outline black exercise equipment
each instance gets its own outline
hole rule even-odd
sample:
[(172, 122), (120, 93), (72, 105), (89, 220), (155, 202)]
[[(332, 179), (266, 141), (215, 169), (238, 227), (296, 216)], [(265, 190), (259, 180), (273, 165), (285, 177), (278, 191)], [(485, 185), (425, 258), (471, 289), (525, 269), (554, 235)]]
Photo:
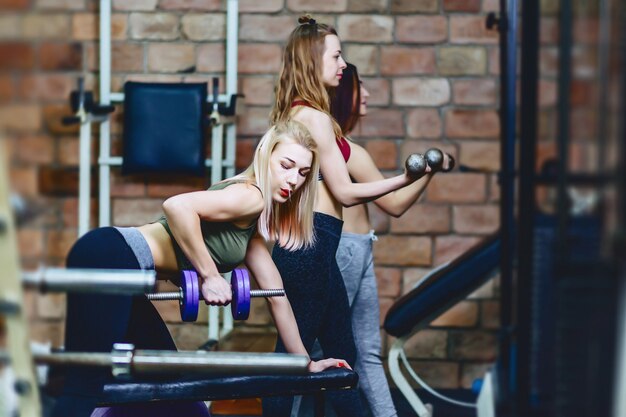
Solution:
[(126, 82), (125, 87), (123, 146), (124, 157), (122, 167), (123, 174), (133, 174), (149, 172), (168, 173), (182, 173), (203, 176), (205, 172), (205, 132), (209, 125), (207, 118), (207, 83), (148, 83)]

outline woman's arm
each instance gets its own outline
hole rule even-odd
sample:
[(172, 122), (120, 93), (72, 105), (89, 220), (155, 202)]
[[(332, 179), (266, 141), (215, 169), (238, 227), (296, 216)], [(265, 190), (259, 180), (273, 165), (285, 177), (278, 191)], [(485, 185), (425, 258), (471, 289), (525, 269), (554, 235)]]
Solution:
[(414, 182), (419, 178), (404, 174), (373, 182), (359, 183), (353, 183), (349, 176), (347, 167), (337, 146), (335, 136), (330, 118), (327, 114), (311, 108), (301, 108), (293, 118), (306, 125), (318, 145), (320, 157), (320, 169), (326, 183), (334, 196), (343, 206), (348, 207), (370, 201)]
[[(264, 239), (257, 234), (249, 243), (245, 261), (246, 265), (256, 280), (261, 289), (272, 289), (283, 288), (283, 282), (279, 272), (270, 256)], [(266, 298), (279, 335), (288, 353), (309, 355), (302, 342), (297, 324), (291, 306), (287, 297), (272, 297)], [(318, 372), (330, 367), (350, 367), (345, 360), (329, 358), (323, 360), (310, 362), (309, 367), (310, 372)]]
[(230, 221), (249, 223), (260, 214), (263, 208), (262, 196), (255, 187), (244, 184), (234, 184), (222, 190), (210, 190), (181, 194), (167, 199), (162, 205), (171, 231), (176, 241), (197, 272), (201, 280), (201, 291), (206, 303), (213, 305), (225, 305), (229, 303), (232, 297), (230, 286), (221, 276), (204, 242), (202, 234), (200, 220), (221, 222)]
[[(420, 197), (435, 173), (431, 172), (409, 185), (405, 187), (387, 194), (375, 200), (374, 203), (380, 207), (386, 213), (395, 217), (399, 217), (406, 212), (411, 205)], [(368, 152), (361, 146), (352, 142), (350, 144), (352, 153), (347, 165), (350, 176), (358, 182), (369, 182), (378, 181), (384, 178)]]

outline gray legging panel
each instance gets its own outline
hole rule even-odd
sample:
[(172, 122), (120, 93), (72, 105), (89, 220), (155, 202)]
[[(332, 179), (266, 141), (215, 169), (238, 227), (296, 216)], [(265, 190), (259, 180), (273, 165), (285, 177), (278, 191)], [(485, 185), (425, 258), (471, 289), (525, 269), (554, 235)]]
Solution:
[(365, 234), (342, 233), (337, 255), (337, 261), (344, 280), (351, 308), (352, 323), (357, 353), (357, 358), (355, 369), (359, 375), (359, 386), (369, 405), (374, 417), (393, 417), (397, 416), (385, 374), (381, 358), (380, 313), (376, 277), (374, 271), (372, 249), (373, 233)]

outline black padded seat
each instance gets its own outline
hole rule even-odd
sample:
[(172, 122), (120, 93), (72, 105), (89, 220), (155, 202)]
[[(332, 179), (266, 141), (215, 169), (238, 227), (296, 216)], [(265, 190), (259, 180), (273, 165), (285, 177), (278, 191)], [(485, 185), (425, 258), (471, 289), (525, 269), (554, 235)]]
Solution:
[(396, 301), (387, 314), (384, 323), (385, 330), (392, 336), (401, 337), (407, 335), (417, 327), (427, 325), (434, 319), (458, 302), (467, 297), (467, 295), (484, 283), (490, 277), (490, 273), (499, 266), (501, 255), (501, 242), (498, 233), (487, 238), (453, 261), (438, 268), (425, 278), (411, 291)]
[(125, 99), (124, 105), (123, 160), (122, 171), (124, 175), (157, 173), (164, 174), (186, 174), (200, 176), (205, 176), (205, 153), (206, 131), (208, 126), (207, 83), (152, 83), (126, 82), (124, 87)]
[(164, 381), (134, 381), (106, 384), (104, 390), (104, 396), (101, 406), (153, 401), (206, 401), (244, 398), (317, 394), (327, 390), (349, 389), (356, 388), (358, 381), (358, 375), (353, 371), (342, 368), (334, 368), (318, 373), (309, 373), (301, 375), (262, 375), (240, 376), (218, 376), (200, 379), (183, 379)]

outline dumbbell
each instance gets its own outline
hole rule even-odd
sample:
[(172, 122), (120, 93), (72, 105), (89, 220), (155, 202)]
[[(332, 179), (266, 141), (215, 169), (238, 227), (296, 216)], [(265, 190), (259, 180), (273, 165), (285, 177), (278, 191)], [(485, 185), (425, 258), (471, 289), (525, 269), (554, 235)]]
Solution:
[[(181, 317), (183, 321), (190, 322), (197, 320), (198, 313), (201, 296), (198, 281), (198, 277), (196, 271), (190, 270), (185, 270), (181, 272), (181, 281), (179, 291), (150, 293), (146, 294), (147, 299), (154, 301), (173, 300), (178, 300), (180, 309)], [(245, 320), (249, 317), (250, 307), (250, 299), (257, 297), (268, 297), (285, 296), (285, 289), (250, 290), (250, 281), (248, 271), (243, 269), (236, 269), (232, 272), (231, 283), (232, 291), (231, 312), (235, 320)]]
[(416, 177), (421, 177), (426, 173), (426, 169), (428, 165), (424, 155), (416, 153), (410, 155), (405, 162), (405, 167), (407, 171), (411, 176)]
[(425, 160), (433, 172), (449, 172), (454, 168), (455, 162), (454, 158), (448, 154), (449, 164), (447, 169), (442, 169), (444, 158), (444, 153), (440, 150), (436, 148), (428, 149), (424, 155)]

